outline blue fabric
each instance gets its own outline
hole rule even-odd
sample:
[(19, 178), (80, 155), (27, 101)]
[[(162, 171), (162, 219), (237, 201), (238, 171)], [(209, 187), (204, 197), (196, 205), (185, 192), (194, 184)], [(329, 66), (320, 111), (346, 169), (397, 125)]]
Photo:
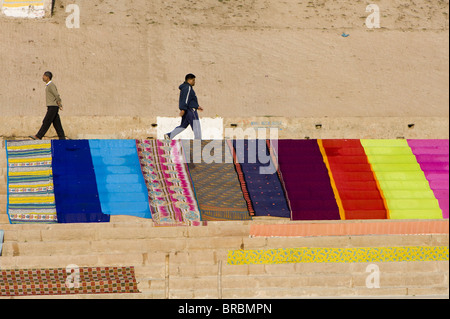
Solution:
[(54, 191), (58, 223), (77, 223), (106, 222), (110, 222), (110, 216), (103, 214), (101, 209), (92, 160), (90, 152), (89, 144), (87, 140), (52, 140), (52, 164)]
[(256, 216), (261, 216), (290, 217), (290, 212), (284, 192), (277, 172), (274, 167), (267, 147), (266, 140), (234, 140), (233, 145), (235, 149), (237, 158), (242, 170), (247, 188)]
[(136, 140), (89, 140), (89, 142), (101, 207), (103, 213), (111, 215), (129, 215), (144, 218), (151, 218), (151, 215), (148, 198), (148, 192), (142, 172), (136, 146)]

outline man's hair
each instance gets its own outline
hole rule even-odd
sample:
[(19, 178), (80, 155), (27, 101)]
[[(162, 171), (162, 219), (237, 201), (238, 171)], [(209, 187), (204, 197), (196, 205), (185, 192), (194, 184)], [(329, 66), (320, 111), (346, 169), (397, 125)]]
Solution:
[(52, 80), (53, 74), (49, 71), (47, 71), (43, 74), (46, 76), (51, 80)]
[(196, 78), (194, 74), (190, 73), (185, 76), (185, 81), (187, 81), (187, 80)]

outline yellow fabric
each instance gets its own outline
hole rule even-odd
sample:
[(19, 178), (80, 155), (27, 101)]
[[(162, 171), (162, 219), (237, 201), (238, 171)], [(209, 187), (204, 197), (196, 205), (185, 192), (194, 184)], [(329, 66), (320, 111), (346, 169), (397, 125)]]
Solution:
[(417, 261), (448, 261), (449, 246), (439, 246), (435, 247), (429, 246), (401, 246), (399, 247), (365, 247), (343, 248), (311, 248), (307, 247), (274, 249), (264, 250), (236, 250), (228, 251), (227, 264), (232, 265), (259, 264), (307, 263), (347, 263), (370, 262), (401, 262), (406, 261), (410, 262)]
[(419, 165), (416, 158), (406, 140), (401, 139), (395, 140), (372, 140), (362, 139), (361, 142), (370, 163), (381, 192), (387, 206), (389, 219), (442, 219), (442, 212), (426, 177)]

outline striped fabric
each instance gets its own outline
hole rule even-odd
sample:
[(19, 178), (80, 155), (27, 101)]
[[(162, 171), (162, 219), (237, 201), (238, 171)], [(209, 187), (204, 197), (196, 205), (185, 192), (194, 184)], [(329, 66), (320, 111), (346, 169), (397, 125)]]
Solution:
[(11, 224), (32, 222), (45, 223), (57, 223), (52, 170), (51, 143), (47, 141), (7, 141), (6, 145), (8, 160), (8, 213)]
[(13, 17), (32, 18), (42, 18), (45, 14), (44, 4), (44, 0), (0, 0), (0, 3), (2, 3), (1, 12), (7, 16)]

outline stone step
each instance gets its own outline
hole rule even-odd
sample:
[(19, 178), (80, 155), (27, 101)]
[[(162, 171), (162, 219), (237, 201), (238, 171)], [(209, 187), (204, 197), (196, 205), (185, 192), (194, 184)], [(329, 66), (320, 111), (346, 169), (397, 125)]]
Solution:
[[(335, 289), (325, 288), (301, 288), (296, 290), (286, 291), (279, 289), (274, 289), (262, 292), (256, 292), (250, 289), (223, 289), (222, 294), (222, 299), (253, 299), (257, 298), (270, 299), (278, 299), (276, 298), (291, 299), (305, 298), (320, 299), (338, 298), (341, 299), (364, 299), (368, 298), (373, 299), (448, 299), (448, 291), (435, 289), (409, 289), (405, 288), (393, 289), (347, 289), (339, 288)], [(141, 293), (115, 294), (90, 294), (68, 295), (52, 295), (0, 297), (0, 299), (66, 299), (75, 300), (79, 299), (83, 300), (96, 299), (165, 299), (165, 293), (161, 290), (149, 290), (145, 289)], [(169, 299), (204, 299), (202, 304), (209, 305), (208, 299), (214, 299), (213, 305), (217, 308), (218, 300), (218, 292), (214, 290), (202, 290), (204, 291), (186, 292), (173, 292), (169, 291)], [(219, 309), (217, 313), (229, 313), (230, 303), (238, 304), (243, 302), (230, 302), (230, 300), (225, 300), (221, 305), (219, 302)], [(180, 301), (179, 306), (184, 306), (185, 301)], [(270, 300), (265, 304), (270, 305)], [(276, 311), (272, 306), (272, 312)], [(441, 294), (435, 294), (441, 292)]]
[(159, 294), (152, 292), (147, 292), (145, 293), (125, 293), (117, 294), (119, 293), (114, 294), (110, 293), (111, 294), (87, 294), (49, 295), (24, 296), (4, 297), (0, 297), (0, 300), (5, 299), (68, 299), (72, 300), (73, 299), (80, 299), (84, 300), (89, 299), (163, 299), (165, 294)]
[[(265, 297), (269, 298), (290, 296), (294, 297), (315, 296), (308, 291), (319, 289), (323, 291), (319, 296), (361, 295), (357, 290), (367, 290), (365, 282), (368, 274), (365, 270), (368, 263), (345, 264), (341, 265), (322, 263), (311, 265), (303, 264), (269, 265), (257, 265), (237, 266), (223, 264), (219, 273), (218, 263), (209, 256), (208, 262), (198, 254), (189, 263), (185, 263), (185, 258), (176, 258), (176, 254), (169, 254), (168, 278), (171, 298), (187, 298), (206, 297), (217, 298), (217, 290), (220, 284), (224, 298)], [(364, 295), (385, 295), (387, 289), (392, 289), (391, 295), (407, 295), (413, 291), (417, 294), (448, 294), (448, 262), (417, 262), (411, 263), (401, 262), (399, 263), (379, 263), (380, 271), (380, 289), (369, 289)], [(166, 283), (166, 255), (153, 253), (146, 256), (133, 254), (85, 256), (76, 256), (80, 266), (121, 266), (125, 260), (127, 266), (135, 266), (135, 273), (139, 290), (145, 293), (156, 293), (162, 296)], [(62, 267), (64, 261), (73, 264), (76, 260), (71, 256), (65, 256), (56, 259), (52, 256), (44, 259), (52, 259), (57, 266), (48, 263), (44, 266), (40, 257), (40, 264), (32, 263), (30, 258), (16, 257), (4, 257), (0, 258), (2, 269), (41, 268)], [(241, 268), (242, 273), (236, 273), (237, 268)], [(89, 260), (96, 265), (86, 264)], [(333, 290), (325, 293), (325, 288)], [(193, 264), (194, 260), (200, 264)]]
[(59, 224), (35, 225), (29, 224), (6, 225), (4, 228), (6, 241), (28, 242), (33, 241), (54, 241), (61, 240), (65, 241), (78, 240), (114, 240), (131, 239), (136, 240), (140, 239), (161, 238), (175, 238), (188, 237), (193, 238), (205, 236), (210, 237), (220, 236), (221, 237), (243, 236), (248, 237), (250, 224), (246, 223), (238, 222), (209, 223), (208, 226), (196, 227), (154, 227), (152, 220), (140, 219), (139, 222), (121, 223), (112, 222), (106, 223)]
[(194, 236), (187, 234), (174, 235), (183, 231), (189, 232), (191, 229), (182, 229), (171, 234), (160, 235), (160, 229), (155, 227), (146, 229), (129, 227), (128, 233), (122, 229), (118, 232), (114, 229), (106, 229), (94, 232), (89, 229), (66, 231), (13, 231), (6, 225), (2, 228), (5, 232), (3, 250), (3, 256), (35, 256), (58, 255), (70, 253), (74, 255), (86, 252), (98, 253), (108, 251), (116, 253), (158, 251), (167, 252), (189, 250), (214, 249), (228, 249), (232, 250), (245, 249), (269, 249), (307, 247), (366, 247), (377, 246), (381, 247), (398, 246), (441, 246), (448, 245), (448, 235), (444, 234), (436, 235), (409, 235), (347, 236), (300, 237), (292, 238), (252, 238), (247, 235), (238, 234), (233, 236), (220, 233), (214, 236), (209, 235), (207, 230), (203, 233), (199, 233)]
[(0, 205), (0, 229), (2, 229), (6, 226), (9, 225), (9, 218), (6, 212), (6, 205)]

